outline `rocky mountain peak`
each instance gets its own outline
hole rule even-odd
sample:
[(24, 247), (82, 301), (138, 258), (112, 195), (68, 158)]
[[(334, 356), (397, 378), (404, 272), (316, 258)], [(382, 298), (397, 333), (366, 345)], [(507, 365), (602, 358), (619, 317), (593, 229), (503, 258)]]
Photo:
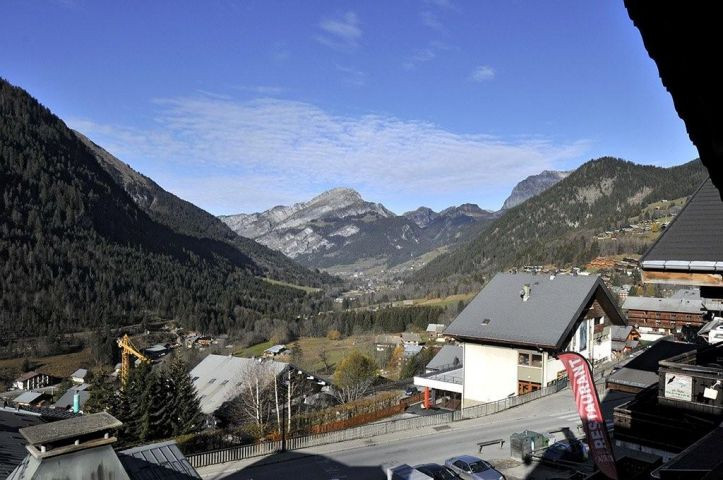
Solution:
[(545, 170), (539, 174), (529, 176), (517, 184), (513, 189), (510, 195), (505, 201), (502, 207), (502, 210), (510, 209), (522, 203), (530, 198), (540, 194), (568, 176), (572, 172), (566, 171), (561, 171)]
[(312, 203), (322, 201), (346, 201), (344, 202), (353, 201), (364, 201), (360, 193), (353, 189), (344, 187), (337, 187), (324, 192), (311, 199), (308, 203)]
[(437, 218), (439, 217), (439, 214), (433, 210), (427, 207), (422, 206), (413, 211), (406, 212), (402, 215), (417, 224), (420, 228), (424, 228)]

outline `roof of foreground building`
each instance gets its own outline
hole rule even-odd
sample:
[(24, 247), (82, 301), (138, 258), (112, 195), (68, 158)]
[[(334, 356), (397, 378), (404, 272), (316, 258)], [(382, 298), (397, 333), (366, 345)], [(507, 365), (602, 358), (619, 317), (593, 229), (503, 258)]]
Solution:
[(568, 275), (551, 276), (525, 273), (500, 273), (495, 276), (449, 326), (444, 333), (450, 336), (482, 343), (524, 345), (556, 350), (561, 348), (577, 323), (596, 299), (605, 313), (614, 325), (626, 325), (626, 320), (599, 276), (587, 275), (580, 276)]

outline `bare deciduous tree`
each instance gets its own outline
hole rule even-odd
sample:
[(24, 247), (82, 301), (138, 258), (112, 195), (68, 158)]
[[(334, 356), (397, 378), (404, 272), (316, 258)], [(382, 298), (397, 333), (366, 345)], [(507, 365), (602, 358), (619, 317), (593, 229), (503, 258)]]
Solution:
[(261, 362), (255, 361), (247, 366), (238, 378), (237, 389), (238, 394), (234, 402), (240, 415), (252, 422), (261, 430), (265, 429), (266, 425), (271, 414), (271, 410), (273, 403), (273, 399), (270, 390), (271, 383), (275, 384), (276, 374), (267, 362)]

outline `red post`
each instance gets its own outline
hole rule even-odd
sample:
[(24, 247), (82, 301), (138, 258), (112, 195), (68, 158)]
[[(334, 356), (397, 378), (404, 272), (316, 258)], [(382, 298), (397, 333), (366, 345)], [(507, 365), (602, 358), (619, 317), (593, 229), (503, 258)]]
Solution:
[(424, 394), (424, 408), (426, 409), (430, 408), (430, 391), (429, 387), (425, 387)]

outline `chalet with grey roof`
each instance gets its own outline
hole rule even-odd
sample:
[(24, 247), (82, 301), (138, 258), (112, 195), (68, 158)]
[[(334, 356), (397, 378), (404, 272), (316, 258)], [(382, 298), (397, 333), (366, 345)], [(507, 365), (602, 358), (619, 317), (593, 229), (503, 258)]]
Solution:
[(71, 380), (75, 383), (77, 384), (81, 384), (85, 383), (88, 375), (88, 370), (83, 368), (80, 368), (75, 371), (71, 376)]
[(445, 334), (461, 343), (463, 351), (462, 407), (532, 392), (556, 381), (565, 375), (562, 363), (554, 357), (562, 351), (574, 351), (580, 353), (595, 364), (611, 359), (611, 325), (626, 325), (625, 317), (615, 302), (612, 295), (598, 276), (548, 275), (525, 273), (501, 273), (496, 275), (445, 330)]
[(691, 197), (687, 203), (652, 246), (641, 258), (641, 264), (643, 271), (643, 280), (647, 283), (661, 283), (719, 288), (723, 288), (723, 212), (723, 203), (719, 192), (708, 178)]
[(30, 390), (47, 386), (55, 383), (55, 379), (44, 373), (35, 371), (30, 371), (23, 374), (15, 380), (13, 384), (16, 388), (24, 390)]
[(653, 341), (666, 336), (675, 335), (686, 327), (698, 329), (707, 323), (704, 317), (707, 314), (702, 298), (662, 298), (630, 296), (625, 301), (622, 307), (627, 316), (629, 323), (636, 326), (644, 341)]

